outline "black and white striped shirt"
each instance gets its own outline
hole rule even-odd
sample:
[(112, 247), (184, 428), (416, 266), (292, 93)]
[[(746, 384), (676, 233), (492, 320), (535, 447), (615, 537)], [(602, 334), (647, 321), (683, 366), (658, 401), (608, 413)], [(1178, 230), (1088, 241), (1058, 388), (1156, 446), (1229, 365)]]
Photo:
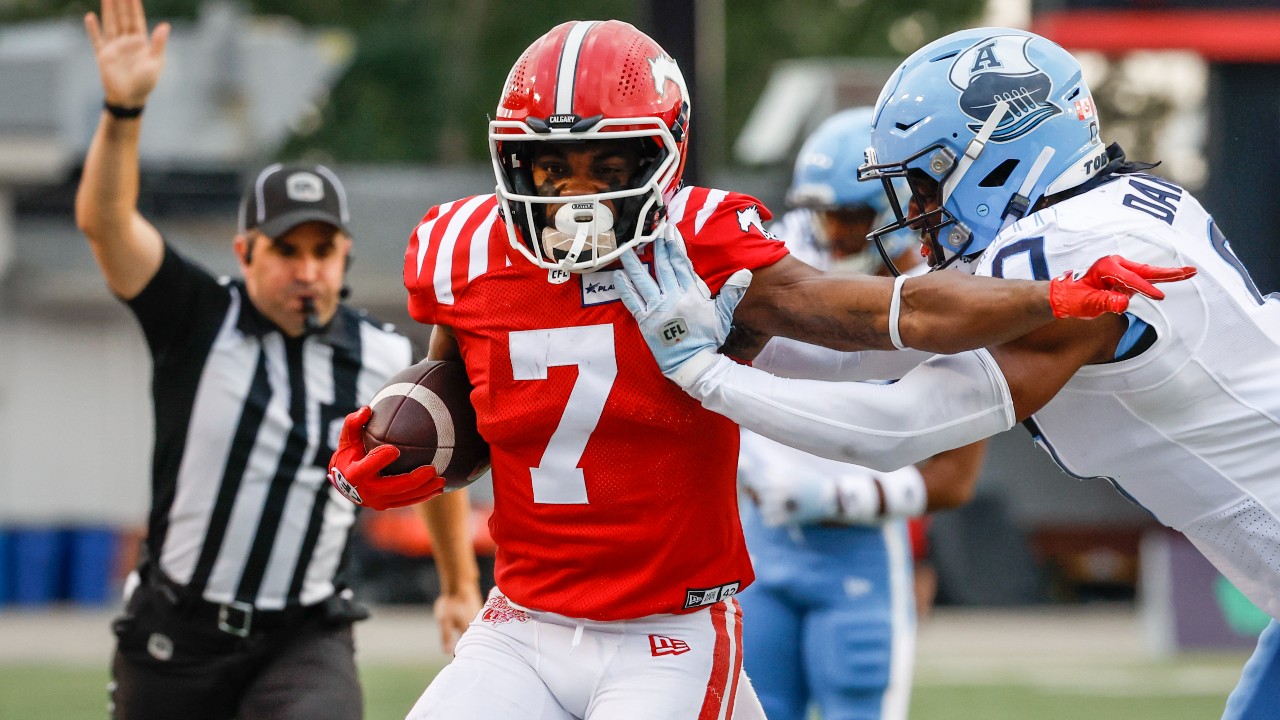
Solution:
[(162, 571), (196, 595), (214, 603), (245, 602), (265, 611), (317, 603), (334, 594), (356, 508), (330, 487), (325, 475), (345, 415), (368, 402), (391, 375), (412, 363), (412, 350), (408, 339), (343, 305), (325, 331), (302, 338), (290, 338), (255, 310), (240, 281), (217, 279), (167, 246), (157, 277), (128, 304), (140, 322), (152, 354), (155, 437), (147, 551)]

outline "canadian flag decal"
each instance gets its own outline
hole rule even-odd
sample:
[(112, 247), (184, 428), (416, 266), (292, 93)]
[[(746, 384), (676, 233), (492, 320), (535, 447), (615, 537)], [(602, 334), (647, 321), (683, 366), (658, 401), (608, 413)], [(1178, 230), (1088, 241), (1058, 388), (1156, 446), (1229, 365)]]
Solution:
[(689, 651), (690, 647), (685, 641), (668, 637), (656, 635), (649, 635), (649, 639), (651, 647), (651, 656), (656, 657), (667, 655), (678, 655)]

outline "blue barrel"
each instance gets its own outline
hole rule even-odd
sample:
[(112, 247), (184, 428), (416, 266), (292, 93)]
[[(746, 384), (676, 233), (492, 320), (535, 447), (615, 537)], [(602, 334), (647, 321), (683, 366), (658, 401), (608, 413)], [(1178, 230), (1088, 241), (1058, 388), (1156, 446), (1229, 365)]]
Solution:
[(12, 530), (10, 534), (10, 556), (12, 560), (12, 599), (15, 604), (31, 606), (47, 604), (62, 597), (66, 543), (64, 534), (55, 528), (24, 528)]
[(100, 605), (107, 603), (111, 595), (118, 545), (116, 533), (105, 527), (82, 527), (68, 531), (69, 541), (68, 553), (69, 567), (67, 591), (67, 599), (79, 604)]
[(13, 593), (13, 565), (11, 532), (5, 528), (0, 528), (0, 607), (12, 601)]

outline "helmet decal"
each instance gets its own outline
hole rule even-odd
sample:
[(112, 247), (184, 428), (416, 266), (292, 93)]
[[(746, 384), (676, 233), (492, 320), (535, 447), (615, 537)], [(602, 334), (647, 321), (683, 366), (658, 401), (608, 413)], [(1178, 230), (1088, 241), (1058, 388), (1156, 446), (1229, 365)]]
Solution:
[(556, 86), (555, 107), (557, 115), (572, 115), (577, 66), (583, 42), (589, 30), (596, 25), (598, 21), (584, 21), (574, 25), (568, 33), (561, 50), (558, 76), (559, 80)]
[(959, 108), (977, 122), (967, 125), (973, 132), (977, 133), (1001, 99), (1008, 103), (1007, 114), (1000, 121), (989, 140), (996, 142), (1008, 142), (1026, 135), (1047, 120), (1063, 112), (1062, 108), (1050, 101), (1053, 85), (1050, 76), (1033, 64), (1027, 55), (1028, 36), (1003, 35), (985, 39), (957, 56), (949, 72), (949, 80), (960, 91)]
[(655, 89), (659, 96), (665, 97), (667, 81), (674, 81), (680, 89), (682, 99), (688, 97), (687, 85), (681, 71), (675, 61), (670, 57), (664, 54), (657, 57), (652, 57), (648, 59)]

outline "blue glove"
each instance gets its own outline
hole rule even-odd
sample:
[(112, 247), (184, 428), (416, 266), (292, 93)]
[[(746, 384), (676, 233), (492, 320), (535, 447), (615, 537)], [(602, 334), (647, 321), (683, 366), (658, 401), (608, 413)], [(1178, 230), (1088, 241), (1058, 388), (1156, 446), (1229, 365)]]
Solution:
[(643, 336), (663, 374), (684, 387), (700, 372), (714, 362), (714, 351), (723, 344), (729, 333), (734, 312), (751, 282), (750, 270), (740, 270), (729, 277), (719, 295), (713, 299), (707, 286), (695, 272), (680, 239), (658, 239), (654, 244), (654, 265), (655, 281), (633, 251), (629, 250), (622, 255), (623, 270), (614, 272), (616, 285), (625, 306), (635, 317)]

